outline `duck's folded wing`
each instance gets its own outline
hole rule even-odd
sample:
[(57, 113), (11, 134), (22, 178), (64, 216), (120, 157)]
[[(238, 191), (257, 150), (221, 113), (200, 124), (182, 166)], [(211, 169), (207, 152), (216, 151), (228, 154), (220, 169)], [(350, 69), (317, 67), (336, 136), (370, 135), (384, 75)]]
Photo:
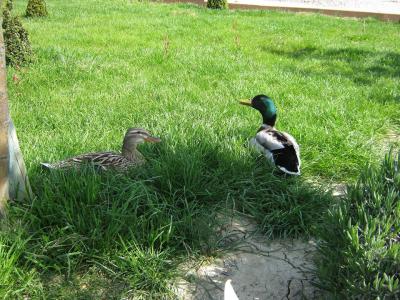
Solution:
[(128, 164), (128, 160), (124, 157), (120, 155), (113, 152), (103, 152), (101, 153), (90, 153), (82, 155), (72, 158), (70, 159), (76, 164), (89, 163), (102, 168), (105, 169), (109, 167), (117, 167), (125, 166)]
[(299, 168), (301, 166), (300, 153), (300, 148), (297, 142), (294, 138), (294, 137), (289, 134), (285, 132), (281, 133), (284, 135), (285, 135), (288, 140), (293, 146), (296, 152), (297, 160), (298, 160), (298, 164)]
[(288, 134), (280, 132), (274, 129), (266, 129), (258, 132), (256, 136), (256, 142), (266, 150), (264, 151), (270, 151), (272, 154), (272, 159), (276, 166), (284, 172), (289, 174), (296, 175), (300, 175), (300, 166), (299, 151), (298, 146), (294, 138)]
[(297, 155), (296, 151), (293, 145), (290, 145), (286, 147), (281, 149), (273, 150), (272, 153), (275, 164), (280, 170), (288, 174), (293, 175), (300, 175), (300, 166), (299, 159)]
[(295, 149), (298, 154), (300, 153), (300, 149), (298, 144), (294, 138), (293, 136), (286, 132), (282, 132), (282, 133), (291, 144), (293, 145)]
[(291, 144), (290, 143), (286, 137), (281, 133), (275, 130), (267, 129), (258, 132), (256, 136), (256, 140), (258, 144), (259, 144), (266, 149), (270, 151), (281, 149), (285, 148), (286, 145)]
[(42, 163), (42, 167), (43, 166), (50, 169), (59, 169), (68, 168), (81, 165), (88, 164), (92, 164), (102, 168), (103, 170), (105, 166), (113, 164), (118, 164), (122, 163), (121, 160), (126, 160), (125, 158), (112, 152), (100, 152), (98, 153), (89, 153), (76, 156), (65, 160), (50, 164), (46, 163)]

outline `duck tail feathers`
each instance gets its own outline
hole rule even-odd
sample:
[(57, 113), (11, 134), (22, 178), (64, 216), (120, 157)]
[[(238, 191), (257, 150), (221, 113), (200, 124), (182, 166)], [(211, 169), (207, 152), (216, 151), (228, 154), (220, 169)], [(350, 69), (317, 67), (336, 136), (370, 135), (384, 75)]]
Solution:
[(297, 172), (290, 171), (283, 167), (279, 166), (277, 167), (283, 172), (290, 175), (299, 176), (301, 175), (301, 172), (299, 168)]
[(55, 166), (49, 163), (40, 163), (41, 167), (44, 169), (49, 169), (47, 170), (54, 169), (55, 169)]

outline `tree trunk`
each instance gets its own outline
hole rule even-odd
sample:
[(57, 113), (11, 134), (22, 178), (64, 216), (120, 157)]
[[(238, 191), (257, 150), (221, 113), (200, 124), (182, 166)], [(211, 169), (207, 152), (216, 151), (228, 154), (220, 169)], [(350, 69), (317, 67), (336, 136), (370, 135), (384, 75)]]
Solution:
[(8, 126), (9, 122), (8, 101), (7, 97), (6, 84), (7, 80), (6, 75), (5, 48), (2, 30), (0, 29), (1, 32), (0, 37), (0, 213), (2, 213), (4, 208), (5, 202), (9, 197), (9, 188), (8, 175), (9, 161), (8, 138)]
[(4, 213), (6, 201), (10, 199), (16, 200), (20, 200), (27, 197), (31, 192), (29, 183), (22, 155), (20, 149), (15, 129), (9, 114), (8, 104), (6, 66), (5, 55), (5, 48), (2, 30), (0, 29), (0, 215)]

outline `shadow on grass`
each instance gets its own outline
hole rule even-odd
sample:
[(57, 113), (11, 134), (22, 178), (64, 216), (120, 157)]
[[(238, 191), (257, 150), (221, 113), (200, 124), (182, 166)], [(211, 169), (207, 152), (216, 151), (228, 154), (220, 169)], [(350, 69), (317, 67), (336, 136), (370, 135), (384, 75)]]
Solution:
[[(119, 298), (132, 294), (153, 297), (174, 298), (171, 289), (171, 281), (180, 276), (178, 266), (189, 257), (208, 256), (216, 254), (223, 246), (218, 233), (222, 220), (218, 216), (232, 209), (254, 218), (268, 236), (286, 236), (297, 237), (311, 234), (312, 228), (322, 217), (330, 202), (330, 196), (298, 178), (288, 178), (277, 176), (267, 166), (264, 159), (255, 160), (248, 152), (241, 157), (235, 157), (231, 151), (222, 149), (215, 143), (198, 143), (194, 140), (186, 143), (162, 144), (146, 156), (150, 159), (144, 167), (133, 169), (124, 174), (113, 172), (99, 173), (89, 167), (81, 170), (42, 172), (38, 171), (31, 179), (35, 195), (30, 203), (20, 203), (10, 207), (8, 231), (20, 225), (24, 249), (14, 264), (27, 272), (38, 270), (38, 280), (43, 283), (44, 295), (51, 294), (58, 298), (69, 297), (72, 292), (85, 294), (89, 299), (95, 291), (96, 281), (87, 283), (73, 279), (87, 273), (89, 268), (97, 268), (101, 284), (113, 290), (113, 285), (125, 287), (106, 296)], [(60, 292), (49, 283), (48, 277), (58, 278)]]
[(89, 299), (87, 300), (96, 299), (121, 299), (124, 294), (124, 292), (128, 287), (123, 281), (119, 281), (114, 279), (103, 272), (101, 272), (92, 267), (89, 271), (71, 274), (67, 279), (63, 274), (49, 273), (42, 276), (42, 281), (45, 282), (46, 298), (53, 299)]
[[(273, 49), (264, 47), (264, 51), (277, 55), (286, 57), (297, 60), (318, 60), (323, 61), (324, 65), (328, 70), (329, 74), (345, 76), (357, 83), (363, 85), (369, 85), (377, 81), (381, 78), (400, 78), (400, 53), (389, 51), (372, 51), (354, 48), (323, 49), (314, 47), (307, 47), (293, 50)], [(396, 97), (392, 100), (399, 101), (399, 97)]]

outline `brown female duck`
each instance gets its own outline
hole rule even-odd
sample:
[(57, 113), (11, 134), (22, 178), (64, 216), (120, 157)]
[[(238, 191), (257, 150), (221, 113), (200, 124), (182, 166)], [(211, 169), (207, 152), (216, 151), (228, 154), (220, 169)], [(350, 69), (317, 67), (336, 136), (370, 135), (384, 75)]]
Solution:
[(137, 149), (137, 145), (144, 142), (149, 142), (156, 143), (162, 141), (157, 137), (152, 136), (147, 130), (140, 128), (131, 128), (127, 130), (123, 141), (121, 153), (109, 152), (100, 152), (83, 154), (61, 161), (54, 163), (41, 163), (42, 166), (48, 169), (61, 169), (74, 167), (78, 167), (82, 165), (91, 164), (94, 166), (103, 170), (112, 169), (127, 169), (127, 168), (141, 165), (146, 162), (143, 156)]

